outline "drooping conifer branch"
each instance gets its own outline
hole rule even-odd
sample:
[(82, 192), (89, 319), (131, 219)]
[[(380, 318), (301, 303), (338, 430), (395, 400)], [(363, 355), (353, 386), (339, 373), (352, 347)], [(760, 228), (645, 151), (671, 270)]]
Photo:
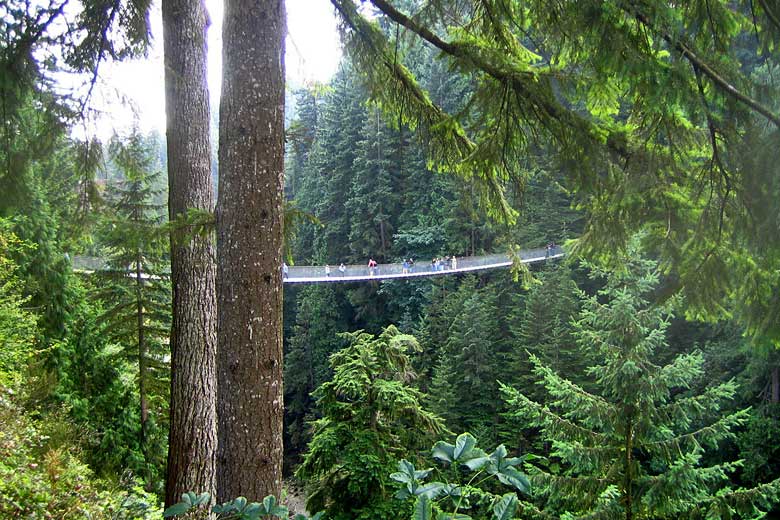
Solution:
[(386, 38), (379, 29), (359, 14), (355, 5), (351, 0), (332, 0), (332, 3), (341, 15), (343, 21), (353, 34), (347, 43), (352, 48), (356, 63), (370, 78), (369, 85), (383, 110), (398, 113), (402, 122), (413, 127), (420, 127), (430, 139), (427, 146), (436, 168), (444, 166), (467, 179), (476, 178), (484, 199), (489, 202), (487, 206), (488, 213), (501, 221), (513, 222), (516, 214), (505, 199), (503, 181), (511, 176), (511, 172), (494, 167), (476, 167), (480, 150), (477, 144), (471, 140), (459, 122), (433, 102), (404, 65), (398, 61), (396, 53), (391, 51)]
[(554, 137), (562, 140), (564, 132), (572, 134), (581, 133), (594, 143), (605, 144), (614, 153), (627, 161), (637, 152), (629, 147), (624, 138), (605, 128), (600, 128), (581, 116), (555, 102), (549, 91), (544, 96), (539, 87), (539, 81), (542, 77), (547, 76), (549, 71), (541, 68), (521, 67), (509, 60), (494, 61), (486, 59), (484, 53), (485, 49), (477, 49), (472, 46), (445, 41), (426, 27), (407, 16), (385, 0), (371, 0), (373, 4), (392, 20), (408, 29), (435, 47), (452, 57), (466, 62), (502, 83), (509, 84), (517, 93), (519, 98), (531, 105), (530, 112), (536, 112), (538, 120), (542, 125), (551, 120), (557, 122), (559, 133), (551, 132)]
[(767, 107), (738, 89), (711, 65), (701, 57), (699, 52), (694, 49), (692, 45), (673, 37), (670, 33), (655, 26), (645, 14), (636, 6), (632, 5), (631, 7), (622, 7), (629, 13), (634, 16), (637, 21), (650, 30), (653, 34), (657, 34), (669, 45), (680, 53), (698, 71), (708, 78), (718, 89), (755, 112), (763, 116), (780, 129), (780, 116)]

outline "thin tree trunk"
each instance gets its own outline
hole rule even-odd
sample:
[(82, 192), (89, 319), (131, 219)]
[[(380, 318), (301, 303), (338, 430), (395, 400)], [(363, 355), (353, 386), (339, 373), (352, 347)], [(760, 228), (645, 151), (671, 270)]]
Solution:
[(140, 428), (139, 437), (139, 444), (144, 460), (145, 473), (144, 477), (147, 488), (151, 485), (151, 478), (149, 465), (148, 442), (148, 408), (146, 382), (146, 347), (144, 329), (143, 286), (143, 281), (141, 267), (141, 258), (137, 257), (135, 262), (136, 264), (135, 274), (136, 282), (136, 304), (138, 361), (139, 377), (138, 383), (139, 387)]
[[(387, 244), (385, 226), (385, 221), (381, 219), (379, 223), (380, 225), (380, 234), (381, 248), (381, 252), (383, 259), (387, 260)], [(384, 210), (380, 209), (380, 213)]]
[(220, 108), (219, 183), (217, 212), (218, 380), (218, 451), (217, 496), (220, 501), (240, 496), (257, 501), (268, 495), (280, 496), (282, 476), (282, 424), (283, 414), (282, 363), (282, 282), (280, 269), (282, 258), (284, 131), (284, 62), (285, 10), (283, 0), (226, 0), (223, 33), (223, 78)]
[[(215, 284), (216, 270), (213, 237), (194, 236), (185, 229), (173, 231), (171, 235), (171, 267), (173, 291), (173, 322), (171, 336), (171, 394), (169, 444), (165, 502), (167, 506), (179, 501), (181, 494), (188, 491), (216, 493), (216, 301)], [(214, 192), (211, 178), (209, 125), (210, 121), (206, 63), (207, 55), (206, 32), (209, 18), (201, 0), (163, 0), (162, 7), (164, 33), (169, 196), (169, 213), (171, 222), (191, 208), (212, 212), (214, 205)]]
[(775, 403), (775, 404), (780, 402), (780, 367), (776, 366), (772, 369), (771, 392), (771, 403)]
[(624, 467), (625, 472), (624, 487), (623, 491), (625, 503), (625, 520), (633, 520), (633, 495), (632, 476), (633, 427), (633, 413), (629, 413), (627, 419), (626, 438), (625, 442)]

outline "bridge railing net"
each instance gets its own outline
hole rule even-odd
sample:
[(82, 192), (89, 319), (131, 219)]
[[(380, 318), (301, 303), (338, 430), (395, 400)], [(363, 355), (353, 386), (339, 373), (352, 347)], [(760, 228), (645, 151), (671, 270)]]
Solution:
[[(372, 276), (370, 270), (367, 265), (346, 265), (343, 274), (339, 269), (339, 265), (329, 265), (330, 275), (327, 274), (326, 265), (320, 266), (289, 266), (288, 278), (314, 278), (363, 277)], [(493, 265), (499, 266), (512, 262), (511, 255), (504, 253), (480, 256), (466, 257), (456, 257), (456, 270), (476, 269)], [(409, 274), (422, 273), (440, 273), (453, 270), (451, 262), (445, 266), (435, 270), (431, 260), (417, 260), (408, 269)], [(405, 274), (402, 262), (378, 264), (373, 276), (400, 275)], [(516, 255), (522, 260), (529, 260), (537, 258), (543, 258), (548, 255), (545, 247), (520, 252)], [(562, 252), (559, 247), (550, 251), (551, 256)]]

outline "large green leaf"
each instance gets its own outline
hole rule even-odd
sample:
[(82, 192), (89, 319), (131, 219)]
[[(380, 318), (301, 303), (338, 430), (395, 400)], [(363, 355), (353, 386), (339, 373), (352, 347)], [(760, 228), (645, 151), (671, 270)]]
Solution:
[(500, 472), (496, 473), (497, 478), (503, 483), (514, 487), (523, 493), (527, 493), (530, 488), (530, 483), (526, 476), (513, 467), (506, 467)]
[(417, 499), (415, 505), (412, 518), (414, 520), (432, 520), (432, 505), (431, 500), (428, 496), (424, 495), (420, 495)]
[(163, 513), (163, 517), (167, 518), (184, 514), (188, 512), (192, 507), (189, 503), (180, 502), (173, 505), (166, 509)]
[(476, 447), (476, 440), (470, 433), (464, 433), (458, 436), (454, 445), (441, 441), (437, 442), (434, 446), (432, 452), (433, 457), (442, 461), (452, 463), (459, 463), (467, 465), (469, 461), (487, 456), (482, 450)]
[(455, 443), (453, 458), (455, 460), (459, 460), (468, 456), (476, 446), (476, 440), (470, 433), (465, 433), (458, 436)]
[(517, 496), (513, 493), (507, 493), (493, 506), (494, 520), (509, 520), (513, 518), (518, 506), (518, 501)]
[(439, 482), (432, 482), (419, 487), (415, 489), (414, 494), (420, 496), (426, 496), (431, 499), (434, 499), (443, 494), (445, 494), (447, 485), (443, 483)]
[(432, 450), (432, 456), (437, 459), (447, 462), (452, 463), (454, 460), (454, 445), (447, 443), (443, 441), (437, 441)]
[(432, 468), (421, 470), (416, 470), (413, 464), (405, 459), (403, 459), (398, 463), (399, 471), (389, 475), (392, 479), (402, 483), (411, 483), (427, 477), (432, 470)]

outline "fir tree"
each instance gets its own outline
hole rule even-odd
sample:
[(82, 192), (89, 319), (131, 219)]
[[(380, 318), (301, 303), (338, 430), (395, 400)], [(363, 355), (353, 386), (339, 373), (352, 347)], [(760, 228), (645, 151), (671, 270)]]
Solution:
[(326, 510), (330, 519), (356, 519), (394, 518), (399, 513), (390, 500), (389, 477), (398, 458), (411, 457), (431, 440), (431, 436), (445, 431), (441, 419), (422, 407), (422, 394), (409, 385), (414, 376), (410, 363), (409, 353), (420, 348), (413, 336), (400, 334), (395, 327), (390, 326), (376, 337), (361, 331), (344, 335), (351, 344), (330, 357), (330, 363), (334, 373), (333, 379), (320, 386), (314, 394), (323, 417), (313, 423), (313, 437), (303, 463), (295, 475), (309, 483), (310, 493), (307, 505), (309, 510)]
[(733, 398), (737, 388), (733, 381), (711, 385), (700, 393), (686, 392), (703, 374), (703, 356), (699, 352), (681, 355), (662, 367), (653, 362), (655, 352), (667, 347), (665, 336), (671, 314), (663, 308), (650, 306), (649, 300), (658, 284), (658, 275), (653, 262), (634, 257), (625, 258), (625, 270), (609, 272), (593, 267), (593, 276), (607, 276), (606, 286), (586, 301), (577, 321), (575, 334), (580, 349), (603, 360), (586, 370), (596, 390), (590, 392), (545, 365), (537, 356), (531, 355), (534, 371), (548, 396), (542, 405), (513, 388), (503, 387), (509, 406), (515, 408), (514, 416), (540, 428), (542, 436), (552, 445), (551, 457), (560, 461), (561, 469), (537, 468), (532, 477), (536, 498), (544, 504), (540, 511), (527, 503), (524, 510), (529, 516), (542, 518), (550, 514), (572, 518), (699, 518), (753, 518), (780, 493), (780, 480), (751, 489), (729, 489), (729, 475), (740, 466), (739, 461), (705, 465), (705, 452), (734, 437), (732, 430), (746, 422), (748, 410), (722, 415), (722, 406)]
[(586, 382), (580, 373), (587, 364), (586, 358), (577, 347), (573, 333), (572, 321), (577, 315), (580, 304), (580, 293), (573, 279), (571, 270), (564, 266), (552, 268), (540, 274), (538, 278), (540, 283), (533, 286), (527, 295), (519, 322), (512, 325), (512, 334), (516, 347), (512, 349), (513, 375), (512, 383), (526, 389), (529, 395), (537, 396), (531, 385), (535, 379), (531, 374), (531, 366), (528, 360), (528, 352), (532, 353), (550, 368), (579, 384)]
[(302, 289), (297, 301), (297, 317), (288, 341), (288, 350), (285, 356), (285, 452), (294, 458), (304, 450), (309, 439), (308, 428), (305, 423), (313, 418), (314, 399), (309, 395), (332, 376), (328, 361), (329, 356), (340, 348), (344, 342), (334, 331), (347, 329), (347, 321), (342, 317), (337, 292), (331, 284), (326, 285), (313, 285)]
[(161, 431), (157, 425), (167, 416), (166, 410), (169, 368), (168, 361), (168, 335), (170, 328), (170, 287), (165, 273), (167, 240), (161, 227), (164, 208), (153, 203), (154, 191), (151, 187), (156, 175), (148, 171), (152, 159), (140, 136), (136, 132), (125, 143), (115, 139), (111, 147), (113, 159), (125, 178), (111, 187), (108, 197), (112, 213), (107, 220), (104, 242), (108, 255), (108, 269), (100, 274), (107, 280), (100, 294), (105, 306), (102, 321), (109, 331), (107, 339), (119, 345), (121, 358), (135, 368), (138, 391), (140, 419), (139, 442), (146, 464), (145, 478), (148, 486), (154, 481), (153, 468), (162, 466), (159, 439)]
[(359, 258), (375, 257), (380, 262), (389, 261), (399, 201), (397, 184), (400, 174), (396, 158), (398, 151), (394, 143), (398, 134), (387, 127), (378, 108), (369, 111), (362, 132), (363, 139), (358, 143), (359, 151), (355, 159), (353, 177), (350, 194), (346, 207), (347, 212), (351, 219), (349, 241), (354, 257)]

